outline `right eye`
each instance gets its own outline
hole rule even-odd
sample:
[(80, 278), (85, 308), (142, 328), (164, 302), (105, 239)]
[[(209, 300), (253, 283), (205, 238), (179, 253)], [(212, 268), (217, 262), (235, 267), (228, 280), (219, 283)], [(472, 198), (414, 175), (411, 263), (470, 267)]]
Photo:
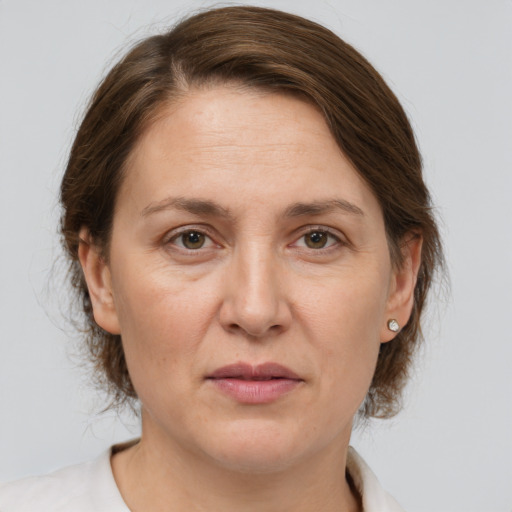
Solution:
[(206, 249), (211, 247), (215, 245), (213, 241), (209, 236), (202, 232), (197, 230), (189, 229), (190, 230), (183, 231), (173, 236), (168, 242), (181, 248), (186, 250), (195, 251), (201, 249)]

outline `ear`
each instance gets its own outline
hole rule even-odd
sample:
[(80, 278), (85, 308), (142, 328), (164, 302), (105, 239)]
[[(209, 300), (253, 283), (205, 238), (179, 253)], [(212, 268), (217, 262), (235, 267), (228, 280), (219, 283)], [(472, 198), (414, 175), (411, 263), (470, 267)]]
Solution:
[(388, 321), (392, 319), (396, 319), (401, 329), (408, 321), (411, 314), (414, 302), (414, 292), (421, 260), (422, 236), (418, 233), (407, 233), (404, 238), (400, 249), (402, 253), (403, 262), (400, 267), (393, 270), (391, 278), (385, 316), (383, 320), (384, 324), (381, 329), (381, 343), (392, 341), (397, 334), (388, 328)]
[(110, 270), (101, 254), (99, 247), (95, 245), (90, 236), (89, 232), (86, 228), (82, 228), (79, 234), (80, 241), (79, 243), (78, 254), (87, 285), (93, 309), (94, 319), (99, 326), (111, 334), (120, 334), (120, 328), (112, 291), (111, 277)]

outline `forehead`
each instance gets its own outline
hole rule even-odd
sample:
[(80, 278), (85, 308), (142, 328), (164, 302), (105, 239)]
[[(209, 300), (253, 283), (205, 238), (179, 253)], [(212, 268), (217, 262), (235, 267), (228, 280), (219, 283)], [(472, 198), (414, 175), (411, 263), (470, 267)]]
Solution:
[[(222, 193), (233, 204), (236, 200), (236, 190), (253, 191), (252, 195), (263, 202), (270, 203), (270, 189), (279, 189), (283, 200), (292, 195), (321, 199), (336, 192), (351, 202), (366, 204), (375, 200), (372, 193), (339, 148), (319, 110), (313, 105), (294, 95), (230, 86), (217, 86), (202, 90), (194, 90), (161, 110), (139, 139), (127, 163), (125, 180), (120, 195), (131, 190), (132, 200), (157, 201), (179, 190), (195, 197)], [(235, 195), (231, 197), (223, 193), (229, 188)]]
[[(234, 150), (236, 146), (243, 145), (246, 151), (263, 146), (270, 150), (273, 146), (299, 144), (312, 150), (321, 138), (323, 146), (328, 145), (337, 151), (339, 150), (319, 109), (302, 95), (280, 91), (273, 91), (234, 83), (193, 88), (159, 109), (140, 137), (131, 156), (143, 147), (147, 151), (152, 145), (154, 149), (160, 136), (168, 137), (169, 147), (173, 151), (186, 150), (195, 144), (202, 149), (215, 146)], [(314, 140), (310, 138), (313, 131), (317, 136)], [(270, 127), (274, 129), (269, 133), (264, 129)]]

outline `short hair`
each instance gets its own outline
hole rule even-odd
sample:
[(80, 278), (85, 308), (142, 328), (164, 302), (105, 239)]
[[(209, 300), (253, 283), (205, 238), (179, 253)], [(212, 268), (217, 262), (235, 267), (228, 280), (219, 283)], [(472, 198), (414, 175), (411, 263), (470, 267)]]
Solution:
[(258, 89), (298, 95), (319, 109), (339, 147), (374, 193), (382, 209), (392, 265), (401, 266), (401, 245), (408, 234), (420, 234), (424, 240), (411, 318), (390, 343), (381, 344), (373, 380), (360, 412), (365, 417), (390, 417), (400, 409), (402, 391), (409, 373), (413, 355), (421, 339), (420, 320), (436, 269), (442, 265), (442, 248), (429, 193), (423, 180), (421, 159), (410, 123), (398, 100), (379, 74), (360, 53), (325, 27), (301, 17), (272, 9), (244, 6), (208, 10), (184, 19), (168, 32), (149, 37), (136, 44), (110, 71), (94, 93), (75, 138), (61, 185), (61, 235), (70, 263), (71, 279), (85, 317), (85, 341), (99, 377), (117, 405), (136, 396), (126, 364), (121, 337), (106, 332), (95, 323), (88, 290), (78, 258), (79, 232), (84, 226), (107, 260), (116, 198), (125, 170), (125, 163), (141, 134), (164, 107), (191, 89), (233, 83)]

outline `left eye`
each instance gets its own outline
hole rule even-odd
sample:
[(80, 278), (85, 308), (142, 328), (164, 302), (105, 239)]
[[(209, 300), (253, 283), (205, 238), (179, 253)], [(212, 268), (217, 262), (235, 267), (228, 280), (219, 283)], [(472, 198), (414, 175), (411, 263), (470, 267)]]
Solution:
[(330, 246), (335, 244), (339, 242), (338, 238), (332, 234), (326, 231), (320, 230), (312, 230), (304, 235), (300, 238), (296, 245), (313, 249), (322, 249)]
[(179, 247), (189, 250), (198, 250), (198, 249), (210, 247), (213, 243), (210, 237), (203, 233), (199, 231), (195, 230), (188, 230), (177, 235), (169, 241), (173, 243)]

